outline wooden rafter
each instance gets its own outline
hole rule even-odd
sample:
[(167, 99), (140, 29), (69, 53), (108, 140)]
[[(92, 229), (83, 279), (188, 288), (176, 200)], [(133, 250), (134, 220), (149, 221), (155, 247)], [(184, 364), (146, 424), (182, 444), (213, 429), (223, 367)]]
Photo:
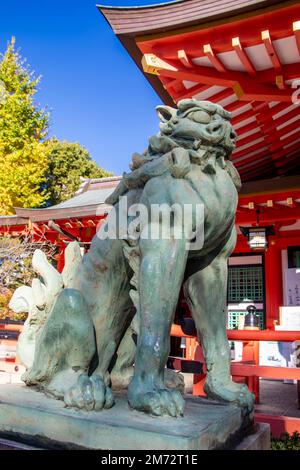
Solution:
[(293, 24), (293, 30), (296, 41), (296, 42), (298, 48), (299, 55), (300, 57), (300, 21), (295, 21)]
[(242, 113), (237, 116), (233, 117), (231, 123), (232, 121), (233, 126), (234, 126), (239, 123), (245, 121), (250, 118), (253, 118), (254, 116), (253, 110), (251, 109)]
[(184, 66), (185, 67), (190, 68), (194, 67), (193, 66), (186, 53), (185, 50), (181, 49), (182, 50), (178, 50), (178, 59)]
[[(270, 147), (271, 151), (275, 151), (291, 143), (300, 138), (300, 129), (298, 129), (297, 132), (296, 132), (289, 136), (278, 141), (275, 141)], [(288, 151), (289, 150), (286, 150), (286, 154)], [(298, 145), (299, 147), (299, 142)]]
[(275, 50), (268, 30), (261, 32), (263, 42), (265, 46), (267, 52), (274, 68), (277, 74), (276, 73), (275, 82), (276, 84), (279, 89), (284, 89), (285, 87), (285, 83), (284, 78), (282, 72), (282, 65), (278, 56)]
[(279, 160), (283, 157), (286, 158), (286, 156), (294, 152), (295, 151), (299, 152), (299, 142), (296, 142), (288, 147), (287, 149), (283, 148), (284, 144), (285, 146), (287, 142), (286, 143), (282, 142), (280, 150), (278, 150), (272, 154), (272, 158), (275, 160)]
[[(242, 136), (247, 133), (257, 129), (259, 129), (259, 127), (256, 121), (254, 121), (244, 126), (240, 127), (239, 128), (237, 131), (238, 137), (238, 141), (240, 145), (240, 141), (244, 138)], [(251, 135), (253, 136), (254, 135), (254, 131)]]
[[(259, 151), (262, 148), (260, 147), (264, 147), (264, 146), (261, 141), (259, 143), (251, 144), (246, 148), (242, 150), (237, 149), (234, 153), (234, 159), (237, 159), (252, 153), (253, 152), (257, 150)], [(251, 158), (253, 157), (248, 157)]]
[(258, 152), (254, 157), (254, 155), (241, 161), (237, 162), (233, 159), (233, 161), (235, 165), (241, 173), (245, 172), (252, 171), (253, 167), (257, 168), (265, 166), (266, 164), (270, 165), (270, 159), (265, 157), (269, 157), (269, 152), (264, 149), (260, 152)]
[(282, 70), (282, 65), (276, 52), (271, 39), (269, 30), (266, 30), (261, 32), (261, 36), (267, 53), (277, 74), (275, 78), (275, 82), (278, 87), (278, 88), (283, 89), (285, 88), (285, 84), (283, 79)]
[(176, 88), (180, 86), (182, 87), (182, 82), (180, 80), (176, 79), (167, 79), (167, 77), (165, 77), (165, 80), (162, 80), (164, 88), (168, 90), (172, 89), (175, 90), (176, 90)]
[[(251, 143), (252, 142), (264, 137), (260, 130), (259, 130), (254, 134), (252, 134), (239, 140), (238, 141), (238, 148)], [(261, 144), (263, 146), (265, 145), (262, 141)]]
[(224, 73), (226, 70), (226, 69), (220, 60), (216, 55), (213, 50), (210, 44), (205, 44), (203, 47), (203, 51), (205, 55), (218, 72)]
[(257, 73), (256, 70), (250, 60), (246, 53), (241, 45), (239, 36), (238, 37), (232, 38), (232, 46), (240, 60), (247, 72), (250, 76), (255, 77)]
[(228, 71), (221, 73), (207, 67), (198, 66), (189, 69), (183, 68), (176, 64), (174, 65), (165, 61), (152, 54), (144, 54), (142, 62), (143, 68), (146, 73), (180, 79), (183, 80), (188, 80), (212, 86), (215, 85), (232, 88), (238, 98), (242, 101), (276, 101), (291, 102), (291, 94), (290, 90), (280, 90), (271, 85), (265, 85), (250, 77), (246, 77), (243, 72)]
[(210, 97), (210, 100), (216, 103), (220, 102), (225, 99), (228, 98), (233, 95), (233, 92), (231, 88), (226, 88), (226, 89)]
[[(284, 80), (292, 80), (296, 78), (299, 78), (299, 63), (297, 62), (295, 63), (281, 65), (280, 75), (284, 76)], [(257, 80), (263, 83), (267, 83), (275, 81), (278, 74), (274, 68), (266, 70), (265, 70), (258, 72), (257, 73)]]
[(189, 98), (191, 98), (196, 95), (203, 92), (208, 90), (210, 88), (208, 85), (204, 85), (200, 83), (190, 88), (186, 88), (182, 91), (178, 93), (174, 93), (173, 96), (174, 100), (177, 102), (182, 99)]
[(281, 144), (284, 144), (284, 136), (289, 133), (299, 128), (299, 122), (295, 121), (279, 130), (275, 129), (271, 129), (268, 133), (267, 138), (266, 140), (271, 143), (272, 143), (281, 139)]
[(299, 202), (295, 200), (291, 197), (289, 197), (288, 199), (287, 197), (286, 203), (287, 207), (292, 208), (300, 208), (300, 202)]
[[(290, 120), (298, 116), (300, 120), (299, 108), (295, 106), (295, 108), (286, 113), (282, 116), (278, 118), (274, 119), (274, 118), (266, 123), (263, 124), (263, 131), (265, 132), (272, 131), (278, 127), (284, 124)], [(286, 127), (288, 126), (283, 126)]]

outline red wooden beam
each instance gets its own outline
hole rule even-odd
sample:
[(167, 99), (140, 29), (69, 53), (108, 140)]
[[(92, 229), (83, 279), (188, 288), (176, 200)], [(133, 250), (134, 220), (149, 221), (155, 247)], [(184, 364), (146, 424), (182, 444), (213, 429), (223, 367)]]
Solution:
[(271, 165), (266, 165), (266, 166), (258, 170), (254, 169), (250, 172), (248, 172), (242, 175), (241, 176), (243, 182), (254, 181), (252, 180), (266, 178), (275, 176), (274, 175), (274, 171), (272, 167), (269, 166)]
[[(260, 136), (262, 136), (262, 132), (256, 120), (255, 120), (250, 123), (244, 126), (237, 129), (236, 131), (238, 136), (238, 141), (237, 139), (238, 145), (243, 145), (239, 143), (244, 139), (243, 135), (253, 130), (256, 130), (257, 128), (257, 132), (260, 132)], [(251, 135), (253, 136), (253, 139), (257, 138), (254, 136), (257, 135), (253, 132)]]
[(181, 67), (177, 62), (171, 63), (159, 58), (153, 54), (144, 54), (142, 61), (143, 68), (146, 73), (192, 81), (209, 85), (217, 85), (227, 87), (231, 87), (239, 99), (243, 101), (276, 101), (291, 102), (291, 90), (279, 90), (274, 86), (266, 85), (259, 83), (251, 77), (247, 77), (243, 72), (228, 71), (221, 73), (208, 67), (199, 66), (188, 69)]
[(286, 190), (279, 192), (268, 192), (268, 194), (258, 194), (246, 195), (240, 194), (239, 199), (239, 203), (242, 205), (247, 205), (249, 201), (250, 202), (254, 200), (258, 204), (262, 203), (267, 202), (268, 199), (272, 199), (274, 202), (285, 201), (289, 198), (292, 197), (293, 199), (297, 199), (300, 198), (300, 189), (294, 189), (296, 188), (292, 189)]
[(188, 68), (192, 68), (193, 66), (193, 65), (189, 59), (187, 55), (185, 50), (184, 49), (180, 49), (179, 51), (178, 49), (178, 59), (184, 66)]
[(286, 203), (287, 207), (292, 208), (300, 208), (300, 202), (299, 202), (295, 200), (291, 197), (289, 197), (288, 199), (287, 197)]
[[(248, 176), (251, 172), (251, 175), (254, 171), (260, 174), (266, 168), (274, 168), (270, 159), (271, 158), (267, 158), (268, 154), (264, 154), (260, 159), (247, 163), (247, 166), (237, 166), (238, 170), (240, 174), (243, 178), (247, 175)], [(261, 158), (265, 158), (262, 162)]]
[(249, 209), (249, 207), (245, 207), (238, 205), (237, 210), (237, 212), (247, 212), (249, 215), (249, 211), (252, 215), (252, 211), (253, 210)]
[[(270, 143), (273, 143), (283, 137), (290, 132), (295, 130), (296, 129), (300, 128), (299, 121), (295, 121), (278, 130), (276, 129), (269, 131), (269, 133), (266, 137), (266, 141)], [(284, 145), (283, 143), (285, 139), (283, 138), (284, 139), (280, 140), (281, 146)], [(300, 120), (300, 116), (299, 114), (299, 118)]]
[(289, 171), (294, 168), (300, 166), (299, 155), (299, 150), (295, 156), (287, 156), (289, 157), (280, 161), (275, 160), (275, 165), (277, 169), (277, 171), (279, 175), (283, 175), (288, 171)]
[(270, 341), (289, 342), (300, 341), (300, 331), (285, 331), (263, 330), (227, 330), (227, 335), (229, 340), (236, 341)]
[(222, 63), (216, 55), (215, 55), (213, 50), (210, 44), (205, 44), (203, 47), (203, 51), (205, 55), (209, 60), (213, 66), (214, 66), (217, 71), (222, 73), (226, 72), (226, 69)]
[(300, 57), (300, 21), (295, 21), (293, 24), (293, 30), (297, 45), (299, 54)]
[[(272, 159), (275, 160), (279, 160), (283, 157), (285, 160), (286, 158), (286, 157), (294, 152), (299, 151), (299, 142), (295, 142), (292, 146), (291, 144), (288, 148), (282, 148), (282, 149), (277, 151), (272, 154)], [(285, 144), (282, 140), (282, 146), (286, 145)]]
[[(252, 142), (259, 139), (260, 138), (264, 137), (264, 136), (260, 129), (257, 132), (246, 137), (242, 138), (237, 141), (237, 149), (242, 146)], [(254, 128), (257, 128), (257, 122), (256, 124)], [(265, 145), (262, 141), (261, 144), (261, 145)]]
[[(170, 90), (172, 87), (175, 91), (180, 85), (181, 89), (183, 86), (181, 81), (176, 79), (171, 79), (167, 80), (165, 79), (164, 81), (162, 80), (163, 81), (163, 85), (165, 89)], [(165, 77), (161, 77), (162, 79)]]
[(272, 437), (279, 438), (283, 435), (281, 434), (287, 433), (291, 435), (295, 432), (300, 432), (300, 418), (291, 417), (283, 416), (278, 416), (260, 413), (254, 413), (254, 419), (256, 423), (266, 423), (270, 424)]
[(289, 107), (292, 104), (290, 103), (278, 103), (278, 104), (271, 108), (270, 109), (268, 112), (258, 114), (257, 116), (257, 120), (261, 123), (272, 121), (274, 115), (278, 114), (282, 111)]
[[(298, 116), (300, 121), (300, 118), (300, 110), (296, 105), (295, 108), (289, 111), (279, 118), (273, 119), (263, 125), (262, 130), (265, 132), (273, 131), (273, 130), (292, 119)], [(299, 121), (299, 126), (300, 124), (300, 122)]]
[[(233, 117), (231, 121), (233, 126), (234, 126), (240, 123), (241, 122), (246, 120), (250, 118), (255, 116), (253, 110), (251, 109), (242, 113), (237, 116)], [(227, 106), (226, 108), (228, 109)]]
[[(281, 221), (291, 221), (296, 220), (300, 218), (300, 209), (296, 209), (288, 210), (285, 207), (281, 210), (276, 211), (276, 218), (273, 210), (267, 210), (261, 213), (260, 218), (260, 224), (265, 224), (274, 223), (274, 221), (280, 222)], [(243, 225), (253, 223), (253, 219), (249, 215), (249, 214), (244, 212), (239, 214), (239, 224)], [(283, 341), (282, 339), (277, 341)], [(276, 339), (273, 340), (276, 341)]]
[(292, 80), (299, 77), (299, 63), (292, 63), (290, 64), (281, 65), (281, 69), (277, 73), (275, 69), (270, 69), (263, 71), (258, 72), (257, 78), (260, 82), (265, 83), (275, 82), (278, 75), (283, 76), (285, 80)]
[(218, 103), (223, 100), (233, 95), (235, 95), (234, 94), (231, 88), (226, 88), (226, 89), (219, 92), (214, 95), (212, 95), (209, 99), (209, 100), (215, 102), (213, 103)]
[[(227, 336), (230, 341), (268, 341), (289, 342), (300, 341), (300, 331), (275, 331), (270, 329), (268, 330), (227, 330)], [(173, 324), (171, 330), (171, 336), (178, 337), (195, 338), (191, 335), (186, 335), (183, 331), (180, 325)], [(300, 375), (300, 367), (298, 371)]]
[(232, 362), (231, 365), (231, 375), (236, 376), (249, 377), (254, 376), (273, 379), (281, 379), (300, 380), (300, 368), (280, 367), (265, 366), (261, 366), (249, 364), (240, 364)]
[[(300, 128), (299, 130), (288, 137), (284, 138), (283, 137), (280, 141), (276, 142), (270, 146), (270, 150), (273, 151), (275, 151), (293, 142), (299, 138), (300, 138)], [(289, 151), (287, 148), (285, 151), (286, 155)], [(299, 147), (299, 142), (298, 145)]]
[(257, 72), (246, 53), (241, 45), (239, 37), (235, 37), (233, 38), (232, 39), (232, 47), (233, 47), (241, 62), (250, 76), (255, 77)]
[(236, 101), (226, 106), (226, 110), (232, 113), (240, 109), (241, 108), (245, 107), (247, 104), (248, 103), (239, 102), (241, 101)]
[(172, 94), (173, 99), (177, 102), (182, 99), (191, 98), (196, 95), (203, 92), (208, 90), (210, 88), (208, 85), (198, 84), (188, 89), (185, 89), (181, 92)]
[(260, 149), (261, 147), (265, 147), (264, 146), (263, 142), (260, 142), (253, 145), (248, 145), (250, 146), (245, 149), (240, 151), (235, 151), (233, 154), (233, 160), (235, 160), (241, 157), (251, 153), (255, 151)]
[(275, 77), (275, 82), (279, 89), (284, 89), (285, 85), (282, 74), (282, 66), (273, 45), (270, 35), (269, 30), (264, 30), (266, 31), (262, 31), (261, 36), (266, 50), (274, 68), (277, 73), (277, 74), (281, 73)]
[[(270, 156), (268, 149), (264, 148), (253, 155), (252, 155), (248, 157), (246, 155), (242, 160), (236, 161), (233, 156), (232, 160), (235, 165), (238, 169), (240, 171), (242, 171), (245, 166), (247, 169), (253, 165), (249, 164), (257, 165), (259, 166), (266, 163), (261, 161), (263, 160), (262, 159), (268, 156)], [(270, 165), (271, 161), (269, 161)]]

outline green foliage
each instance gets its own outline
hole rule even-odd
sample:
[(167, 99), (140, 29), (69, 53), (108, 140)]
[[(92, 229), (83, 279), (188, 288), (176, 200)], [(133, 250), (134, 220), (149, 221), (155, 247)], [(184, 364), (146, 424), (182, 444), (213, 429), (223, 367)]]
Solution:
[(77, 143), (60, 142), (56, 139), (46, 140), (49, 121), (49, 115), (35, 103), (34, 98), (41, 79), (35, 77), (27, 63), (21, 57), (19, 51), (15, 49), (15, 39), (11, 40), (4, 55), (0, 55), (0, 215), (10, 215), (14, 213), (14, 207), (39, 207), (56, 204), (73, 196), (80, 186), (80, 177), (91, 178), (99, 178), (110, 175), (93, 161), (87, 151)]
[(0, 288), (0, 320), (7, 320), (7, 319), (15, 321), (25, 321), (28, 314), (24, 313), (18, 313), (18, 314), (14, 312), (9, 309), (9, 303), (14, 291), (12, 289), (8, 289), (1, 287)]
[(66, 200), (73, 196), (81, 184), (80, 177), (89, 178), (100, 178), (112, 175), (96, 165), (96, 162), (92, 160), (89, 152), (78, 143), (71, 143), (53, 138), (45, 143), (48, 162), (48, 170), (47, 168), (45, 187), (49, 198), (47, 202), (53, 205)]
[(39, 108), (34, 102), (34, 98), (39, 82), (39, 78), (34, 77), (28, 66), (15, 48), (15, 42), (13, 38), (4, 55), (0, 55), (0, 82), (1, 86), (0, 113), (0, 214), (13, 214), (13, 206), (32, 207), (41, 206), (47, 199), (46, 191), (41, 191), (41, 185), (45, 178), (45, 173), (47, 166), (47, 157), (42, 143), (47, 134), (48, 122), (48, 116), (45, 110)]
[(30, 237), (14, 238), (8, 236), (4, 236), (0, 238), (0, 319), (8, 318), (12, 320), (25, 320), (27, 314), (16, 314), (9, 309), (9, 302), (15, 289), (23, 285), (31, 285), (32, 279), (37, 276), (32, 267), (32, 258), (34, 251), (38, 248), (45, 252), (49, 260), (54, 263), (56, 248), (55, 246), (46, 241), (37, 243), (31, 240)]
[(272, 438), (271, 441), (271, 449), (274, 450), (300, 450), (300, 436), (299, 432), (296, 431), (291, 435), (287, 433), (283, 433), (280, 439), (276, 438)]

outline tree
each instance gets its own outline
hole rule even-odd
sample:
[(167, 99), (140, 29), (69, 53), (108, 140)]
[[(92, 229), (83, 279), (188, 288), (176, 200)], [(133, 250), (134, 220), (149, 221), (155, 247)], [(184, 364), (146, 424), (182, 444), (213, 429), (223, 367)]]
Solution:
[(88, 151), (78, 143), (71, 143), (53, 138), (45, 142), (46, 152), (48, 160), (48, 166), (46, 174), (45, 188), (49, 197), (47, 202), (53, 205), (68, 199), (73, 196), (81, 184), (80, 177), (89, 178), (100, 178), (112, 175), (100, 167), (92, 160)]
[(45, 190), (41, 190), (42, 184), (45, 180), (45, 173), (47, 169), (47, 156), (43, 142), (47, 134), (49, 115), (37, 106), (34, 99), (40, 79), (35, 77), (26, 63), (15, 48), (15, 40), (13, 39), (8, 45), (6, 52), (0, 57), (0, 83), (1, 87), (0, 102), (0, 215), (14, 214), (13, 206), (30, 207), (37, 207), (43, 205), (48, 197)]
[(0, 237), (0, 319), (25, 320), (27, 314), (16, 314), (9, 309), (9, 303), (15, 289), (23, 285), (30, 285), (33, 278), (37, 277), (32, 266), (32, 258), (34, 251), (38, 248), (45, 252), (50, 262), (55, 265), (55, 255), (57, 250), (56, 246), (51, 244), (46, 238), (42, 237), (37, 241), (33, 240), (32, 236), (28, 233), (19, 238), (4, 236)]

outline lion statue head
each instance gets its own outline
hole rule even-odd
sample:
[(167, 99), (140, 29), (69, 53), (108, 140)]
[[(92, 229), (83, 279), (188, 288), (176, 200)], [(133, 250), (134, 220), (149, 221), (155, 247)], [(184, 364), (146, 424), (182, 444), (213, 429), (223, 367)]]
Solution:
[(221, 153), (224, 157), (229, 158), (236, 145), (236, 140), (237, 136), (230, 122), (231, 115), (219, 105), (206, 101), (199, 101), (191, 99), (180, 100), (177, 109), (166, 106), (158, 106), (156, 109), (161, 122), (160, 125), (160, 135), (168, 137), (184, 147), (197, 150), (200, 146), (213, 147)]
[[(231, 123), (231, 114), (225, 110), (220, 105), (207, 101), (200, 101), (193, 99), (185, 99), (178, 102), (178, 108), (161, 105), (156, 108), (160, 121), (160, 130), (158, 134), (149, 138), (149, 146), (142, 154), (134, 153), (132, 157), (131, 173), (124, 173), (123, 178), (116, 190), (105, 202), (115, 204), (123, 193), (135, 187), (142, 187), (149, 179), (169, 170), (174, 177), (183, 177), (193, 163), (199, 165), (203, 172), (214, 174), (216, 170), (216, 165), (227, 171), (238, 191), (242, 185), (238, 172), (230, 160), (232, 152), (236, 146), (237, 135), (234, 130)], [(172, 172), (172, 163), (174, 166), (174, 155), (180, 151), (180, 158), (183, 162), (180, 168)]]

